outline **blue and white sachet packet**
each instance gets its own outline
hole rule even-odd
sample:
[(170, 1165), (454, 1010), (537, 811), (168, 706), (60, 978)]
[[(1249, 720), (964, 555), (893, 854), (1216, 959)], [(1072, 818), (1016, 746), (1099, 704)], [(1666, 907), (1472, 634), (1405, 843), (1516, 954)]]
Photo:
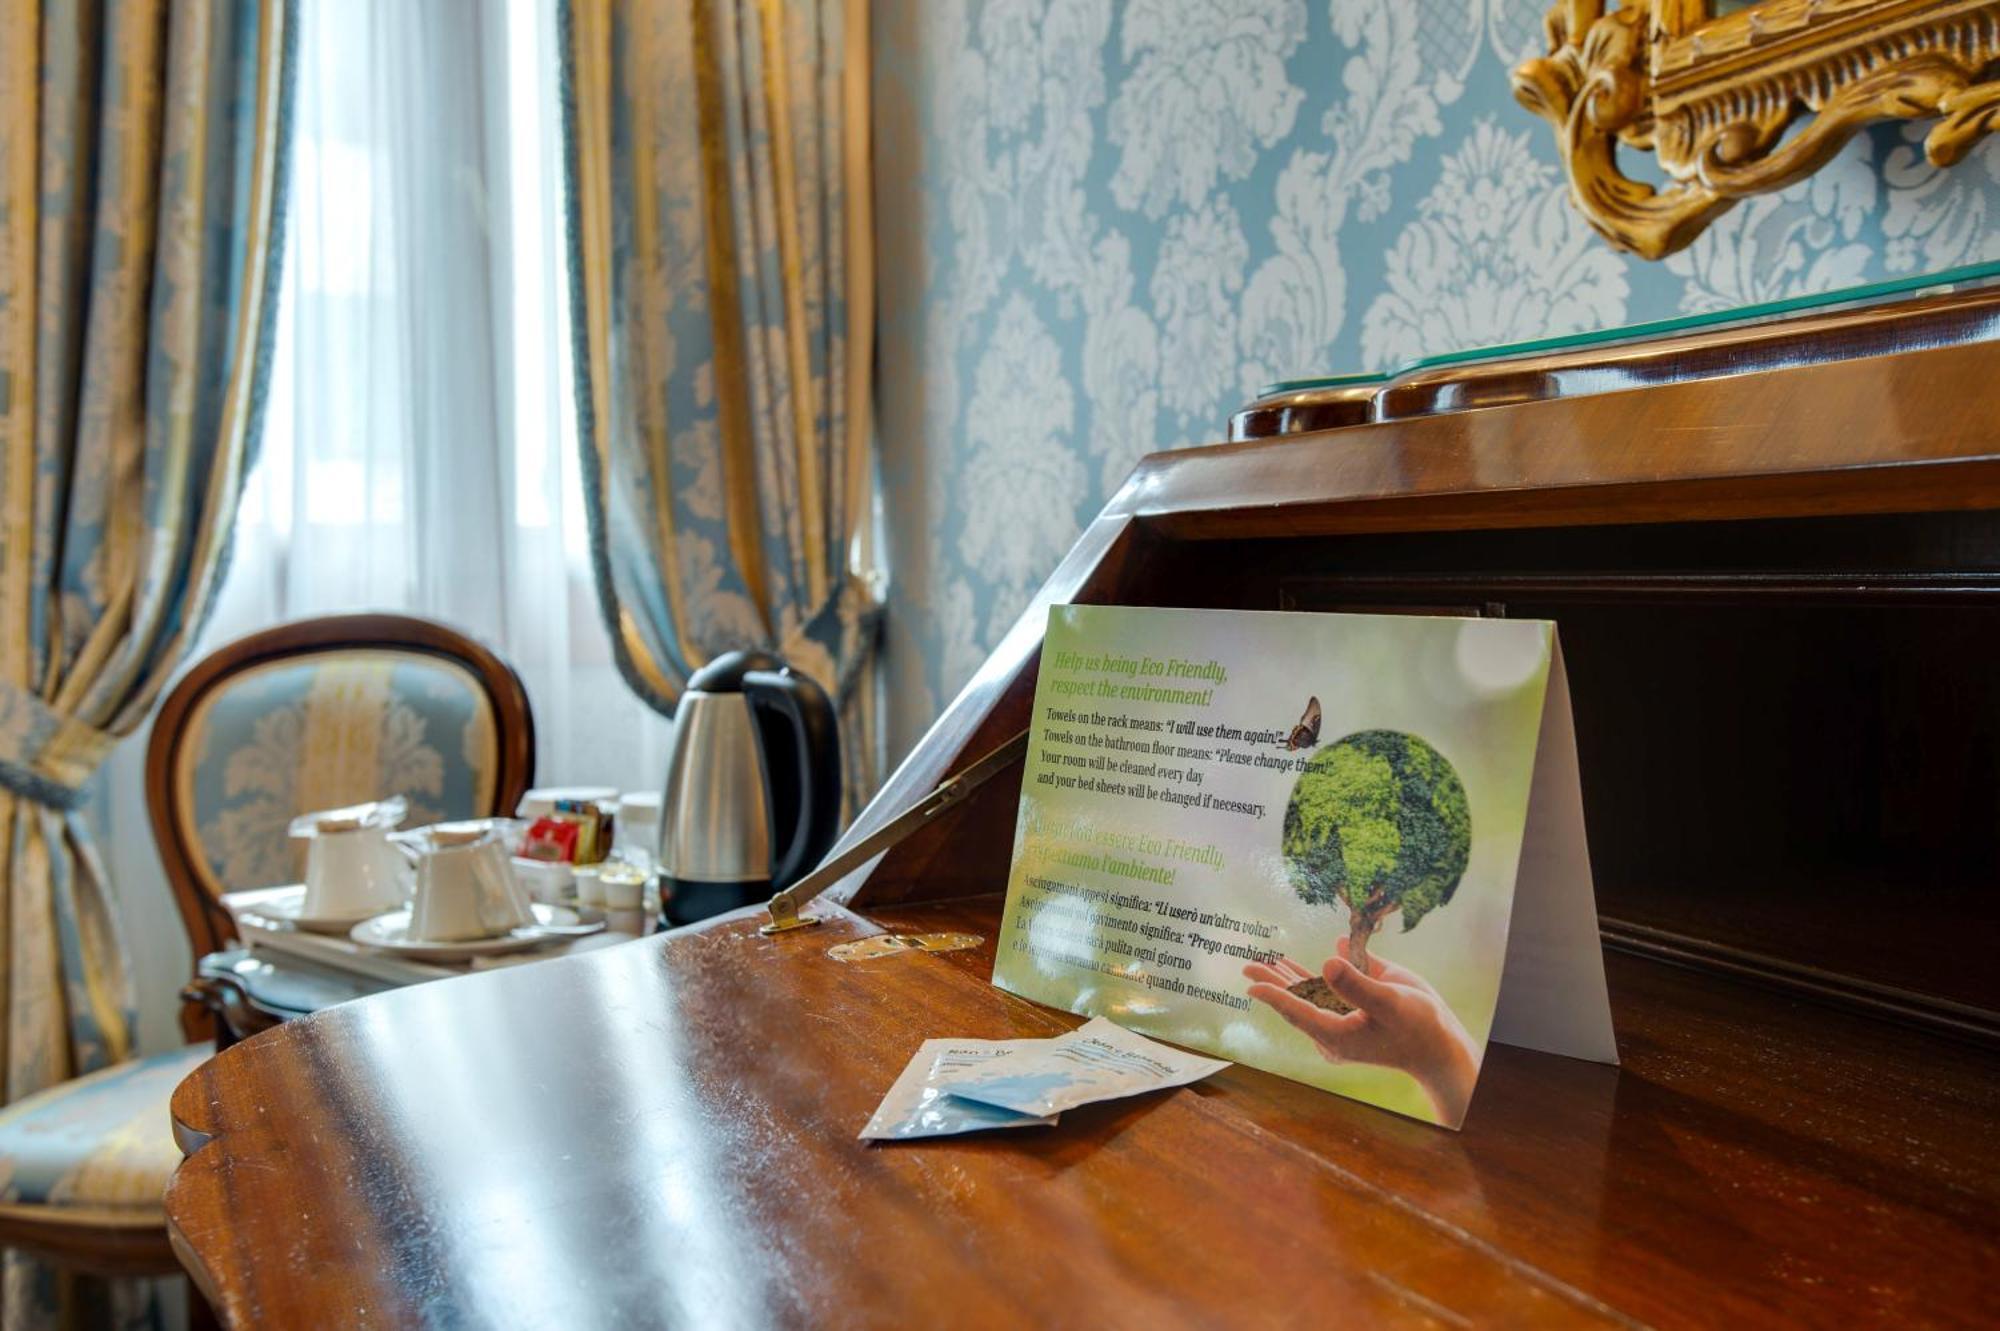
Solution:
[(976, 1067), (1024, 1047), (1047, 1044), (1044, 1040), (977, 1040), (927, 1039), (894, 1083), (859, 1136), (866, 1139), (901, 1140), (951, 1135), (991, 1129), (1053, 1125), (1057, 1116), (1027, 1114), (952, 1096), (936, 1084), (938, 1077)]
[(973, 1100), (1018, 1113), (1048, 1115), (1083, 1104), (1187, 1084), (1230, 1066), (1227, 1061), (1190, 1054), (1127, 1030), (1100, 1016), (1065, 1035), (1048, 1040), (1011, 1042), (1023, 1047), (939, 1074), (935, 1081), (958, 1099)]

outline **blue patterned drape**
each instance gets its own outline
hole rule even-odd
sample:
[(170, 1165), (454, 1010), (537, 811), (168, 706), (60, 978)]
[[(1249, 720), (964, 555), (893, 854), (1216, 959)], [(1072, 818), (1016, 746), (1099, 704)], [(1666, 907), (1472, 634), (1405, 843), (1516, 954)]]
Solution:
[(873, 580), (853, 571), (849, 552), (867, 517), (873, 283), (867, 166), (866, 5), (860, 0), (570, 0), (563, 10), (564, 107), (570, 184), (574, 311), (585, 478), (599, 594), (624, 675), (653, 707), (669, 714), (689, 673), (718, 652), (751, 646), (773, 649), (841, 697), (850, 795), (872, 782), (872, 691), (859, 685), (873, 664), (878, 612)]
[(132, 998), (101, 866), (78, 808), (81, 787), (118, 739), (139, 725), (195, 636), (218, 580), (260, 406), (275, 303), (285, 0), (10, 0), (0, 25), (0, 904), (6, 921), (0, 1015), (5, 1101), (130, 1055)]

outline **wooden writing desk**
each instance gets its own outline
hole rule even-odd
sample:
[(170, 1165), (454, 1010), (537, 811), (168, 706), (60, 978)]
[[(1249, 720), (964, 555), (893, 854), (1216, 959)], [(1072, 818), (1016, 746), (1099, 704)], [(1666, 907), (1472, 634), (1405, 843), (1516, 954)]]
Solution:
[[(1811, 329), (1765, 333), (1687, 382), (1635, 350), (1572, 394), (1562, 365), (1472, 375), (1450, 404), (1397, 420), (1391, 392), (1364, 403), (1370, 424), (1149, 460), (1091, 528), (1004, 643), (860, 820), (864, 830), (1026, 723), (1045, 607), (1068, 600), (1193, 605), (1471, 604), (1495, 613), (1551, 605), (1570, 661), (1622, 1070), (1494, 1046), (1462, 1134), (1451, 1134), (1240, 1068), (1186, 1090), (1069, 1113), (1058, 1128), (871, 1148), (853, 1137), (922, 1038), (1047, 1035), (1074, 1021), (990, 988), (991, 951), (838, 963), (824, 949), (880, 927), (996, 930), (1019, 780), (995, 779), (950, 816), (843, 883), (830, 926), (768, 940), (742, 915), (572, 959), (385, 994), (285, 1025), (222, 1054), (181, 1086), (173, 1111), (190, 1150), (166, 1198), (177, 1247), (232, 1326), (521, 1325), (1919, 1325), (1989, 1325), (2000, 1277), (2000, 991), (1993, 974), (2000, 718), (1986, 605), (2000, 592), (2000, 300), (1947, 297), (1841, 324), (1814, 363)], [(1760, 823), (1740, 817), (1739, 787), (1769, 801)]]
[[(1772, 1325), (1774, 1320), (1970, 1322), (1995, 1278), (2000, 1163), (1965, 1163), (1964, 1144), (2000, 1123), (2000, 1083), (1985, 1053), (1616, 954), (1610, 971), (1626, 1067), (1622, 1071), (1495, 1046), (1464, 1132), (1457, 1136), (1249, 1070), (1234, 1069), (1194, 1088), (1069, 1113), (1056, 1129), (871, 1147), (854, 1136), (922, 1038), (1047, 1036), (1075, 1021), (989, 987), (991, 951), (836, 963), (824, 948), (875, 928), (846, 914), (822, 930), (768, 940), (742, 920), (522, 969), (384, 994), (295, 1022), (222, 1055), (183, 1085), (173, 1108), (184, 1129), (217, 1138), (183, 1164), (168, 1198), (177, 1240), (229, 1325), (1064, 1325)], [(995, 931), (996, 901), (888, 912), (894, 925)]]

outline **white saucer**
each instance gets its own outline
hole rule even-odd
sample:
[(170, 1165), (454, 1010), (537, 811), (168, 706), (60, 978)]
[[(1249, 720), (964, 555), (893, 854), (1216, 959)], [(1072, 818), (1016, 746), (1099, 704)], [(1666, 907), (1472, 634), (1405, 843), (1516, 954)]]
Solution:
[(352, 928), (349, 936), (355, 943), (418, 959), (456, 960), (516, 952), (601, 931), (606, 925), (602, 912), (588, 911), (536, 902), (531, 906), (536, 922), (495, 937), (455, 941), (417, 939), (409, 936), (410, 910), (402, 910), (373, 917)]
[(290, 925), (297, 930), (328, 935), (349, 936), (356, 925), (381, 915), (378, 908), (344, 916), (309, 917), (302, 914), (307, 891), (302, 887), (285, 896), (257, 904), (253, 912), (267, 919)]

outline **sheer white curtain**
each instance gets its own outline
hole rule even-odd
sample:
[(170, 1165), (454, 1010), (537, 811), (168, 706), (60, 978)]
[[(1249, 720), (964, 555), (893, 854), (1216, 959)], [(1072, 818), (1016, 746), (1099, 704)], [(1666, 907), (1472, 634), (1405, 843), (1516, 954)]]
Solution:
[[(489, 643), (521, 672), (537, 717), (538, 781), (653, 788), (663, 773), (668, 724), (633, 695), (616, 673), (592, 588), (569, 391), (569, 331), (562, 270), (559, 119), (555, 97), (554, 0), (308, 0), (302, 5), (289, 236), (278, 344), (261, 459), (247, 486), (231, 567), (200, 651), (286, 619), (355, 610), (397, 610), (445, 621)], [(142, 808), (143, 738), (124, 745), (107, 776), (115, 877), (131, 930), (145, 1044), (172, 1042), (173, 995), (189, 967)]]

